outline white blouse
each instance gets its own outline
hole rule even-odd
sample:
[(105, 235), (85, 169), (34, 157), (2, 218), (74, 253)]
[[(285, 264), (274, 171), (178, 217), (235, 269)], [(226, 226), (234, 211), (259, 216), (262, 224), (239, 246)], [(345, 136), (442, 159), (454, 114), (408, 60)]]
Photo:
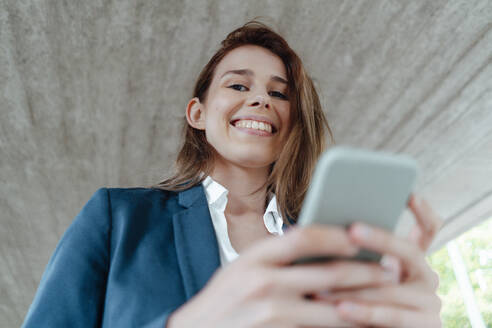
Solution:
[[(218, 243), (220, 256), (221, 265), (223, 266), (233, 261), (239, 256), (232, 246), (228, 233), (227, 222), (224, 212), (227, 204), (228, 198), (227, 199), (228, 190), (209, 176), (203, 181), (203, 184), (210, 212)], [(276, 197), (272, 192), (269, 196), (270, 200), (263, 216), (265, 226), (269, 233), (275, 235), (283, 235), (283, 220), (277, 208)]]

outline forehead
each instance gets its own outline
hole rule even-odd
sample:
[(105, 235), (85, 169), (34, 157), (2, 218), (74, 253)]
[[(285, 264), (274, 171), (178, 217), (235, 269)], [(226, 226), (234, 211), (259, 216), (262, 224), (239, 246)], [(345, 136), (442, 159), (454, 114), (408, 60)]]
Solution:
[(221, 61), (217, 66), (215, 76), (219, 77), (226, 72), (230, 70), (241, 69), (251, 69), (255, 75), (261, 75), (267, 77), (274, 75), (279, 76), (287, 80), (285, 65), (279, 57), (265, 48), (253, 45), (246, 45), (237, 48), (229, 52)]

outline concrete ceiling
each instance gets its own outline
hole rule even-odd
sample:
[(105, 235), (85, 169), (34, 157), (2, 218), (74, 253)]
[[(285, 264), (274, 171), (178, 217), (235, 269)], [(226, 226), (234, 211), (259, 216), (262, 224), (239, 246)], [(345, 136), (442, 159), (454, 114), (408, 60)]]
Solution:
[[(489, 0), (457, 1), (305, 1), (289, 0), (267, 1), (54, 1), (0, 0), (0, 327), (19, 326), (31, 301), (45, 266), (58, 240), (73, 218), (95, 190), (102, 186), (140, 186), (155, 183), (170, 170), (179, 142), (179, 125), (196, 76), (228, 32), (256, 16), (268, 16), (264, 21), (274, 26), (300, 55), (316, 84), (337, 143), (406, 153), (418, 159), (421, 169), (417, 190), (429, 199), (437, 211), (445, 218), (462, 222), (490, 217), (492, 205), (492, 6)], [(467, 209), (478, 207), (473, 217), (465, 215)]]

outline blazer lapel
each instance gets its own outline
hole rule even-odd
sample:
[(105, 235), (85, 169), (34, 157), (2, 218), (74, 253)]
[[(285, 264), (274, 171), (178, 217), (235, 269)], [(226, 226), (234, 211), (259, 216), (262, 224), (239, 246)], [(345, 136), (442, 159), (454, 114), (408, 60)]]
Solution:
[(220, 260), (217, 239), (210, 215), (207, 200), (202, 185), (200, 184), (179, 193), (179, 204), (186, 209), (173, 215), (173, 221), (175, 244), (179, 266), (182, 274), (186, 298), (189, 299), (202, 289), (214, 273), (220, 266)]

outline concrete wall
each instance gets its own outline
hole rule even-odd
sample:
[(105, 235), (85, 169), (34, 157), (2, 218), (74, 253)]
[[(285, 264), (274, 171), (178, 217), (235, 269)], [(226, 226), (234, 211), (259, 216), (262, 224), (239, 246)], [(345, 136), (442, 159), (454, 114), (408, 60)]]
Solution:
[(429, 198), (440, 213), (447, 219), (492, 192), (492, 6), (489, 0), (433, 1), (309, 1), (287, 0), (265, 1), (149, 1), (145, 0), (103, 1), (0, 0), (0, 327), (19, 327), (31, 301), (45, 266), (58, 240), (73, 218), (95, 190), (102, 186), (139, 186), (154, 183), (170, 170), (179, 141), (179, 125), (196, 76), (227, 33), (255, 16), (265, 16), (298, 52), (314, 79), (338, 143), (402, 152), (415, 156), (422, 166), (418, 189)]

